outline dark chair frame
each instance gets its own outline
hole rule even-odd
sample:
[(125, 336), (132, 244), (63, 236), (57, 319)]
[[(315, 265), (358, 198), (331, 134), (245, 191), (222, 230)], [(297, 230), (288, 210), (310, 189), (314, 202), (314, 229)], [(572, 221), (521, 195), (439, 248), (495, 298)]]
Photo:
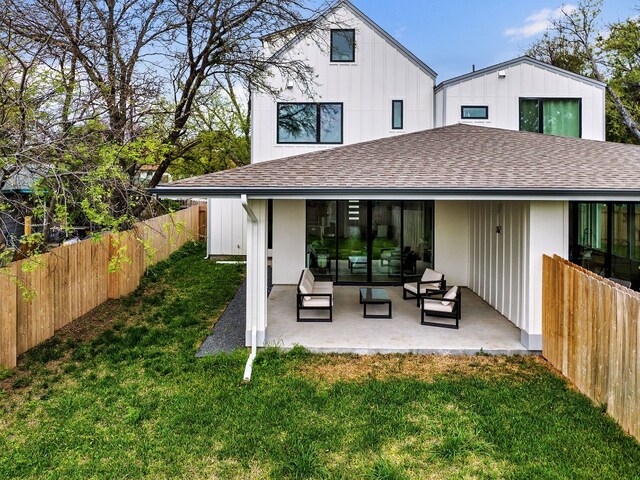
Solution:
[(439, 290), (428, 290), (426, 296), (428, 297), (433, 294), (437, 294), (438, 292), (444, 290), (446, 293), (447, 285), (446, 280), (444, 274), (441, 280), (437, 281), (421, 282), (422, 274), (420, 275), (404, 276), (405, 283), (412, 283), (412, 281), (417, 281), (417, 292), (416, 294), (404, 288), (404, 283), (403, 286), (403, 300), (411, 299), (416, 298), (416, 304), (419, 308), (420, 304), (420, 299), (424, 296), (420, 294), (420, 286), (423, 284), (439, 283)]
[[(447, 292), (447, 290), (432, 291), (431, 295), (427, 297), (421, 297), (421, 302), (420, 306), (421, 310), (421, 325), (435, 326), (437, 327), (457, 329), (459, 328), (459, 322), (461, 318), (461, 289), (458, 288), (455, 299), (446, 299), (442, 298)], [(424, 302), (427, 299), (445, 301), (449, 301), (455, 303), (451, 312), (446, 312), (430, 311), (425, 315)], [(425, 320), (425, 316), (431, 317), (450, 318), (455, 319), (455, 324), (449, 324)], [(438, 295), (440, 298), (433, 298), (433, 295)]]
[[(303, 269), (297, 287), (297, 298), (296, 302), (297, 310), (297, 322), (332, 322), (333, 314), (332, 316), (333, 294), (329, 294), (311, 293), (305, 294), (300, 291), (300, 286), (304, 273)], [(328, 297), (329, 301), (329, 307), (320, 307), (314, 306), (312, 307), (304, 306), (304, 297)], [(309, 317), (301, 318), (300, 314), (302, 310), (329, 310), (329, 317)]]

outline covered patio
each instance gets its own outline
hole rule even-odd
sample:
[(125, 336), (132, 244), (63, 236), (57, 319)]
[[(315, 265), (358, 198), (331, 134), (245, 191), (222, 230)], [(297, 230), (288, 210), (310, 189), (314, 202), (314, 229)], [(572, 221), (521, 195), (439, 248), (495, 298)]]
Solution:
[[(332, 323), (296, 322), (296, 286), (276, 285), (272, 290), (267, 302), (268, 317), (265, 344), (288, 348), (299, 344), (314, 352), (351, 353), (365, 354), (374, 353), (410, 353), (475, 354), (481, 351), (490, 354), (522, 354), (533, 353), (520, 343), (520, 329), (466, 287), (462, 292), (462, 316), (459, 330), (420, 325), (420, 312), (414, 300), (402, 300), (402, 287), (390, 286), (385, 287), (392, 301), (393, 315), (392, 319), (363, 318), (363, 307), (359, 303), (359, 286), (335, 286), (334, 291), (335, 304)], [(378, 306), (383, 310), (387, 306)]]
[[(182, 180), (155, 190), (162, 195), (238, 199), (248, 221), (241, 226), (246, 242), (247, 272), (246, 345), (252, 346), (252, 360), (258, 347), (271, 344), (286, 347), (299, 344), (316, 351), (383, 352), (517, 353), (542, 350), (542, 255), (557, 255), (568, 259), (571, 238), (585, 237), (570, 221), (569, 202), (639, 201), (640, 170), (627, 167), (637, 164), (637, 146), (459, 124), (307, 153)], [(466, 287), (462, 294), (462, 317), (459, 331), (420, 325), (420, 313), (414, 302), (401, 300), (401, 286), (410, 274), (419, 274), (428, 266), (444, 274), (448, 286)], [(335, 284), (334, 322), (324, 324), (297, 323), (295, 287), (305, 266), (322, 280)], [(393, 319), (364, 319), (356, 285), (385, 285), (393, 301)], [(267, 261), (271, 258), (274, 289), (267, 299)]]

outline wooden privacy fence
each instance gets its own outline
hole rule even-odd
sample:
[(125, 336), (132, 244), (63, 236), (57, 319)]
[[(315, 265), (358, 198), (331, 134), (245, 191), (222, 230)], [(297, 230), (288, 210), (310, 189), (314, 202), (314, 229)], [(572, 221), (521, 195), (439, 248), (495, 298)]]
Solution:
[(543, 356), (579, 389), (596, 403), (606, 405), (607, 412), (630, 434), (640, 440), (640, 360), (639, 356), (640, 338), (640, 294), (608, 280), (554, 255), (554, 258), (543, 256)]
[(189, 240), (198, 238), (202, 206), (196, 205), (169, 215), (165, 215), (135, 224), (133, 230), (111, 234), (104, 234), (98, 239), (88, 239), (75, 244), (60, 247), (31, 259), (14, 262), (0, 272), (0, 364), (10, 368), (16, 365), (17, 356), (53, 336), (56, 331), (111, 298), (118, 298), (135, 291), (148, 267), (165, 259)]

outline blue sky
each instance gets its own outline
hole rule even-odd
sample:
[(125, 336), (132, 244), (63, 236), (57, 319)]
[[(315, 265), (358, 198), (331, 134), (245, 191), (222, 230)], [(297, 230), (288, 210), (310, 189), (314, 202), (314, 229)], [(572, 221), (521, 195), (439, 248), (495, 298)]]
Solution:
[[(578, 1), (528, 0), (351, 0), (357, 7), (437, 72), (439, 81), (470, 72), (473, 64), (480, 69), (521, 55), (532, 42), (540, 36), (545, 26), (545, 20), (564, 4), (571, 5)], [(604, 0), (602, 11), (603, 24), (640, 14), (640, 0)]]

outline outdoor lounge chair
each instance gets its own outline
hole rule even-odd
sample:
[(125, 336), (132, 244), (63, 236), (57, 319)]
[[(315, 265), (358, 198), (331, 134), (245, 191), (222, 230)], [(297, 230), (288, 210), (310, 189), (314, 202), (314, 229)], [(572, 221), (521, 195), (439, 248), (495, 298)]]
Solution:
[(405, 283), (403, 287), (403, 300), (416, 297), (416, 305), (420, 307), (420, 298), (428, 294), (427, 292), (445, 290), (446, 288), (446, 281), (443, 274), (427, 267), (418, 281)]
[[(420, 298), (421, 302), (421, 324), (426, 325), (447, 328), (453, 328), (458, 329), (461, 316), (461, 299), (460, 290), (456, 285), (447, 291), (443, 290), (436, 292), (430, 292), (430, 296)], [(426, 321), (425, 316), (434, 317), (441, 317), (454, 319), (456, 323), (448, 323), (433, 321)]]
[[(333, 286), (332, 282), (322, 282), (316, 281), (312, 273), (309, 269), (304, 269), (301, 274), (297, 289), (296, 308), (297, 306), (297, 322), (332, 322), (333, 292)], [(301, 310), (311, 310), (328, 311), (328, 317), (301, 317)]]

